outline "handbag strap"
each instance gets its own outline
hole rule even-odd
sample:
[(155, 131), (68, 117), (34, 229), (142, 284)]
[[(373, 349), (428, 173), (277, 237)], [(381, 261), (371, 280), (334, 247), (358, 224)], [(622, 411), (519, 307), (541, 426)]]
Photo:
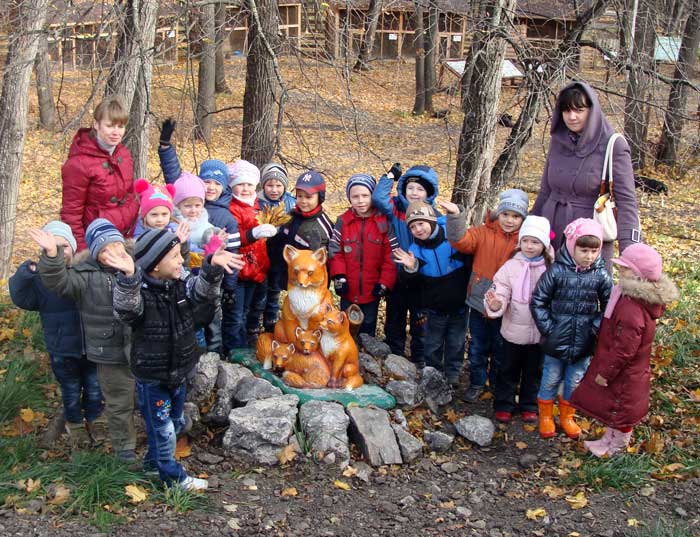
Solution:
[(623, 138), (623, 135), (619, 133), (613, 133), (608, 141), (605, 154), (601, 178), (601, 182), (599, 195), (601, 196), (608, 192), (609, 192), (611, 201), (614, 199), (613, 188), (613, 153), (615, 141), (619, 138)]

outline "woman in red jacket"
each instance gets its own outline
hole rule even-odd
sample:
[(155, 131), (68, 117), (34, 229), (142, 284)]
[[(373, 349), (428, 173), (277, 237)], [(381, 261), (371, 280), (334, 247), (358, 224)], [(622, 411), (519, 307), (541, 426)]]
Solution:
[(667, 304), (678, 298), (678, 291), (672, 281), (662, 273), (662, 258), (654, 249), (638, 242), (627, 247), (618, 259), (612, 259), (619, 269), (619, 283), (613, 289), (605, 311), (596, 352), (583, 380), (573, 393), (570, 401), (573, 406), (609, 426), (600, 440), (584, 442), (584, 446), (596, 456), (613, 455), (625, 449), (631, 437), (632, 428), (646, 416), (649, 406), (650, 382), (650, 356), (656, 329), (656, 321), (663, 313)]
[(133, 162), (129, 150), (121, 143), (128, 118), (128, 111), (120, 97), (114, 96), (105, 99), (95, 108), (92, 128), (80, 128), (72, 141), (67, 160), (62, 167), (63, 192), (60, 219), (70, 226), (77, 243), (78, 251), (86, 248), (85, 230), (92, 221), (98, 218), (108, 219), (125, 237), (131, 236), (136, 221), (139, 205), (133, 189)]

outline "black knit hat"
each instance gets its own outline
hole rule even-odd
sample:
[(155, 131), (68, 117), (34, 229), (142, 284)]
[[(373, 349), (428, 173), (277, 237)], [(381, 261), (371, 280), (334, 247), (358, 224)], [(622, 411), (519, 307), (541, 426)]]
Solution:
[(144, 232), (137, 240), (135, 244), (135, 260), (137, 265), (146, 273), (152, 272), (158, 264), (173, 247), (180, 243), (180, 241), (176, 234), (167, 229), (152, 229)]

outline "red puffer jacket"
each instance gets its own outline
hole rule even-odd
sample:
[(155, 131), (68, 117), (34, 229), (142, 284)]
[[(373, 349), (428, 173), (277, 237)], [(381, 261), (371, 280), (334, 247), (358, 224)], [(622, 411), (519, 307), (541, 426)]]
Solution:
[(389, 223), (385, 216), (376, 212), (365, 218), (359, 217), (352, 209), (348, 210), (338, 218), (329, 247), (331, 278), (340, 275), (345, 275), (348, 281), (348, 293), (343, 297), (353, 303), (360, 304), (370, 303), (377, 298), (371, 293), (376, 283), (382, 284), (391, 291), (395, 283), (397, 274), (396, 265), (393, 261), (389, 237)]
[(270, 262), (268, 257), (265, 239), (255, 240), (252, 234), (252, 229), (258, 225), (257, 214), (260, 208), (257, 198), (253, 206), (252, 206), (233, 197), (229, 207), (230, 211), (237, 221), (241, 238), (241, 246), (240, 253), (245, 257), (245, 264), (239, 273), (238, 279), (252, 281), (256, 283), (260, 283), (264, 281), (270, 266)]
[(112, 155), (100, 147), (92, 129), (82, 128), (75, 134), (67, 159), (62, 168), (62, 178), (63, 188), (60, 218), (70, 226), (77, 242), (78, 250), (86, 248), (85, 239), (85, 230), (92, 221), (98, 218), (105, 218), (114, 224), (124, 236), (131, 236), (137, 218), (139, 205), (133, 189), (133, 163), (129, 150), (119, 143)]

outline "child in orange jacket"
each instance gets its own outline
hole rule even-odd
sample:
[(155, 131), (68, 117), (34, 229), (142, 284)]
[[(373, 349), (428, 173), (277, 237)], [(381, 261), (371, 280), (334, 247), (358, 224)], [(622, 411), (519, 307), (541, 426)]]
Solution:
[[(499, 195), (499, 204), (494, 214), (489, 213), (486, 218), (484, 224), (467, 229), (466, 216), (462, 208), (453, 203), (444, 201), (439, 203), (447, 214), (447, 238), (454, 248), (462, 253), (473, 254), (472, 272), (467, 291), (467, 305), (470, 309), (469, 317), (470, 341), (468, 352), (470, 376), (470, 385), (463, 399), (468, 402), (476, 402), (482, 394), (487, 378), (491, 386), (494, 386), (498, 367), (502, 360), (503, 345), (500, 333), (501, 319), (490, 319), (485, 316), (484, 307), (484, 298), (486, 291), (492, 287), (494, 274), (510, 257), (517, 245), (519, 230), (528, 211), (528, 196), (524, 191), (517, 189), (508, 189)], [(492, 354), (491, 365), (489, 369), (489, 358)]]

